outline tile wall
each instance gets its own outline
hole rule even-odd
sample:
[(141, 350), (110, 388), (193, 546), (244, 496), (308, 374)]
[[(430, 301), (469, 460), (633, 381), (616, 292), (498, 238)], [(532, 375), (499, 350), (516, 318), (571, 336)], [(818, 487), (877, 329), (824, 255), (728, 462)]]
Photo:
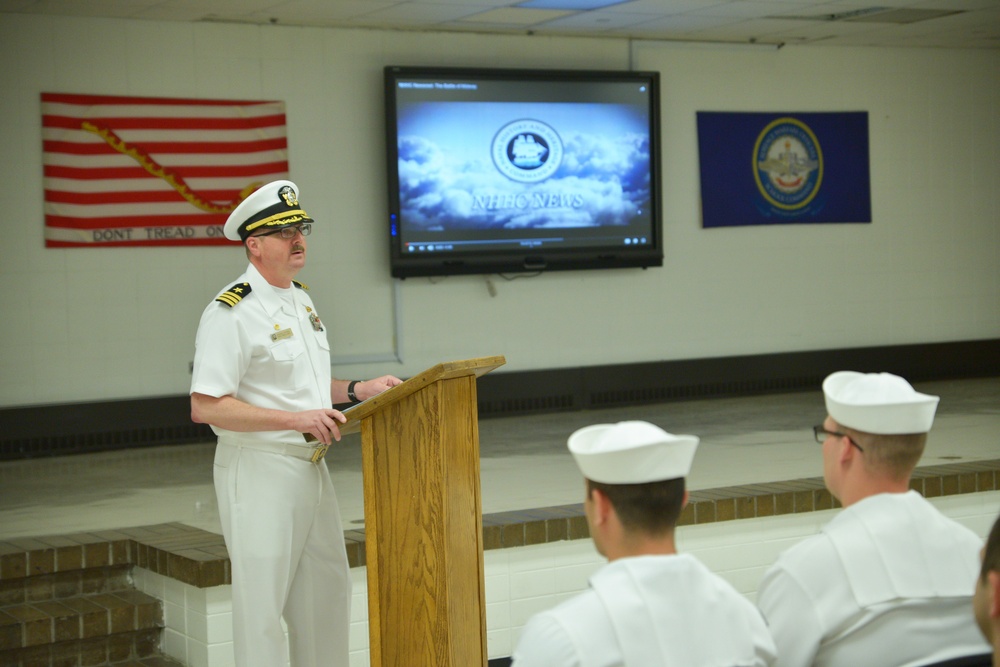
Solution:
[[(534, 613), (548, 608), (586, 588), (588, 577), (604, 563), (589, 539), (583, 538), (486, 550), (484, 554), (488, 653), (490, 659), (510, 656), (521, 628)], [(836, 512), (834, 508), (721, 522), (698, 523), (681, 527), (678, 534), (679, 549), (695, 555), (753, 601), (763, 572), (785, 548), (818, 531)], [(197, 588), (143, 568), (136, 568), (134, 575), (137, 589), (165, 600), (164, 652), (181, 660), (191, 667), (233, 667), (230, 586)], [(931, 498), (932, 504), (984, 537), (1000, 511), (1000, 491), (994, 490)], [(353, 584), (351, 643), (351, 667), (369, 666), (366, 571), (363, 566), (351, 569)]]

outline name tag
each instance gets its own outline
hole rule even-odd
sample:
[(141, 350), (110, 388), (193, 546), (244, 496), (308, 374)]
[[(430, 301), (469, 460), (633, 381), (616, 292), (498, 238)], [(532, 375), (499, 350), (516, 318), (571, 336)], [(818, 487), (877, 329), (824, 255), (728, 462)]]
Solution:
[(291, 338), (293, 336), (293, 332), (291, 328), (281, 330), (271, 334), (271, 339), (274, 343), (280, 340)]

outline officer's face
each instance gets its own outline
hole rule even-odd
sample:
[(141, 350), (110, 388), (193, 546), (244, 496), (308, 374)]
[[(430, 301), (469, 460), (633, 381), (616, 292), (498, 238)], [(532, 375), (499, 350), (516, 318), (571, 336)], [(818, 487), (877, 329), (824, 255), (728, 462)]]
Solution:
[(273, 234), (255, 237), (259, 253), (259, 259), (264, 267), (278, 271), (296, 271), (304, 267), (306, 256), (306, 240), (299, 230), (292, 237), (287, 239), (280, 234)]

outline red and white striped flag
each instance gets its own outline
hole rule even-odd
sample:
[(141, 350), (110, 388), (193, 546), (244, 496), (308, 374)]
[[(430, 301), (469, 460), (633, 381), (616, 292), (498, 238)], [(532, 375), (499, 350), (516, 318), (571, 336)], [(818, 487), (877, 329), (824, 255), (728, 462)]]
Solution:
[(268, 182), (289, 177), (285, 107), (280, 101), (227, 101), (41, 93), (42, 114), (45, 230), (46, 247), (208, 245), (233, 244), (225, 239), (221, 230), (229, 213), (255, 189)]

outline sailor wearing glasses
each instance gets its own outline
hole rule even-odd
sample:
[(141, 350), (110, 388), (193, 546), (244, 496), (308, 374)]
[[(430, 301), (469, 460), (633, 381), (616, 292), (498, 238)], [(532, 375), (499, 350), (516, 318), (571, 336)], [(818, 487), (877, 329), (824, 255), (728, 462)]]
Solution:
[[(241, 667), (310, 666), (316, 665), (347, 666), (350, 593), (349, 569), (337, 499), (323, 455), (340, 434), (338, 425), (346, 419), (332, 405), (363, 400), (401, 382), (391, 375), (363, 382), (332, 379), (326, 328), (304, 285), (292, 280), (306, 264), (306, 239), (315, 221), (300, 207), (296, 184), (283, 180), (267, 184), (246, 198), (230, 215), (224, 227), (226, 238), (243, 241), (249, 262), (246, 272), (204, 309), (197, 333), (191, 392), (192, 420), (210, 424), (218, 439), (213, 472), (221, 523), (231, 562), (235, 663)], [(282, 619), (289, 630), (287, 643)]]
[(767, 619), (777, 647), (779, 667), (843, 667), (918, 666), (989, 653), (989, 649), (977, 631), (971, 605), (972, 585), (978, 573), (978, 555), (982, 542), (974, 532), (943, 515), (910, 486), (911, 475), (924, 449), (940, 398), (915, 391), (905, 379), (891, 374), (841, 371), (826, 377), (823, 386), (828, 417), (814, 432), (821, 443), (825, 486), (844, 508), (820, 532), (785, 551), (763, 577), (756, 600)]

